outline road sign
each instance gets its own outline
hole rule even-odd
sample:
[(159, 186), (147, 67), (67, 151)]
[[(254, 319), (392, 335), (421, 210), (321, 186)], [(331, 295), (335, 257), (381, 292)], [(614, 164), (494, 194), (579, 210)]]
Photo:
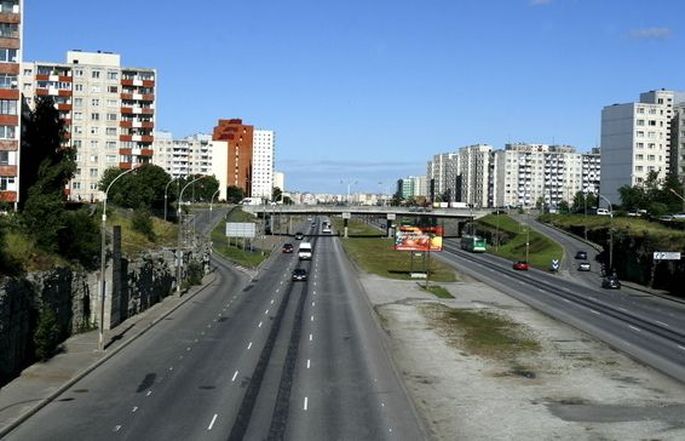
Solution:
[(388, 213), (387, 216), (387, 220), (396, 220), (396, 214), (394, 213)]
[(351, 213), (349, 212), (343, 212), (342, 214), (342, 218), (345, 219), (351, 219)]
[(653, 252), (653, 260), (681, 260), (681, 252), (658, 251)]
[(256, 235), (256, 223), (250, 223), (226, 222), (226, 237), (248, 238), (254, 238)]
[(552, 259), (552, 267), (554, 270), (558, 270), (560, 265), (559, 264), (559, 260), (557, 259)]

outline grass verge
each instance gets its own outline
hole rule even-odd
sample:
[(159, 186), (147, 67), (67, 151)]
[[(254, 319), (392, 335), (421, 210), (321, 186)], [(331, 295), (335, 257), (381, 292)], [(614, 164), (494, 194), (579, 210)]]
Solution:
[(133, 211), (129, 210), (116, 208), (109, 212), (107, 222), (108, 230), (111, 231), (112, 226), (117, 225), (121, 226), (122, 252), (126, 255), (131, 256), (135, 256), (144, 251), (161, 247), (173, 247), (177, 245), (178, 235), (178, 229), (176, 225), (158, 218), (152, 217), (154, 240), (150, 240), (146, 235), (134, 229), (132, 223)]
[[(352, 237), (347, 239), (341, 239), (343, 247), (350, 258), (364, 271), (387, 278), (405, 280), (410, 280), (411, 264), (410, 253), (394, 251), (392, 240), (378, 237)], [(452, 282), (457, 280), (456, 274), (452, 268), (436, 259), (431, 259), (430, 268), (430, 280), (438, 282)], [(350, 220), (348, 227), (351, 235), (352, 228), (360, 235), (379, 235), (381, 231), (359, 221)], [(336, 231), (342, 231), (342, 220), (338, 218), (332, 218)], [(421, 269), (422, 261), (415, 258), (415, 270)]]
[[(497, 229), (498, 221), (499, 223), (499, 229), (507, 233), (507, 241), (499, 245), (497, 250), (493, 244), (489, 245), (488, 252), (513, 261), (521, 260), (525, 260), (526, 255), (527, 227), (519, 223), (507, 215), (488, 215), (478, 221), (479, 227), (484, 227), (491, 232)], [(546, 236), (529, 228), (529, 256), (528, 260), (531, 265), (540, 269), (548, 270), (551, 264), (552, 259), (562, 259), (564, 253), (563, 247)]]
[(439, 298), (446, 299), (453, 299), (454, 297), (449, 292), (446, 288), (440, 286), (434, 285), (430, 285), (427, 289), (423, 283), (419, 286), (424, 290), (429, 292)]
[[(214, 250), (229, 260), (242, 266), (250, 268), (255, 268), (261, 264), (268, 256), (270, 252), (256, 248), (252, 250), (248, 248), (244, 250), (235, 244), (229, 244), (229, 241), (225, 234), (225, 222), (220, 222), (213, 230), (211, 234), (211, 238)], [(230, 212), (228, 219), (229, 222), (254, 222), (255, 218), (239, 209), (235, 209)]]
[(530, 354), (536, 352), (540, 349), (540, 345), (530, 334), (527, 328), (500, 315), (489, 311), (449, 308), (442, 305), (421, 306), (422, 313), (427, 316), (436, 327), (439, 333), (445, 337), (451, 345), (465, 350), (471, 354), (493, 359), (508, 359), (518, 355)]

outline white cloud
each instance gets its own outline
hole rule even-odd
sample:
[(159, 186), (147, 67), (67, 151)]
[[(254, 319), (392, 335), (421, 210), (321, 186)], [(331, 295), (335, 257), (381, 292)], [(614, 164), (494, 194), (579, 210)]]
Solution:
[(633, 38), (640, 39), (664, 39), (669, 38), (672, 34), (672, 30), (667, 27), (651, 27), (649, 28), (644, 28), (632, 30), (630, 34)]

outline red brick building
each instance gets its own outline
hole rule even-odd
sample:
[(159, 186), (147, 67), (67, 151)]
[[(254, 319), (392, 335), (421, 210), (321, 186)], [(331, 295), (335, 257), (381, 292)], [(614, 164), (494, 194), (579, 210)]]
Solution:
[(217, 141), (223, 141), (228, 143), (227, 176), (227, 185), (241, 187), (247, 197), (251, 196), (252, 180), (252, 169), (253, 141), (254, 127), (250, 125), (245, 125), (241, 119), (220, 119), (218, 125), (214, 128), (212, 140)]

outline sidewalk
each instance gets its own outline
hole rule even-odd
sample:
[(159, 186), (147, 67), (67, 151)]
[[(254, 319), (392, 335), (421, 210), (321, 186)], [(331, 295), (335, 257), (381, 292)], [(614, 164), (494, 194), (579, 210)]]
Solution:
[(128, 319), (115, 328), (105, 333), (105, 352), (97, 351), (98, 330), (72, 336), (62, 344), (63, 351), (44, 363), (38, 362), (24, 369), (20, 376), (0, 389), (0, 438), (4, 437), (11, 430), (53, 400), (63, 392), (147, 331), (153, 326), (210, 285), (216, 279), (216, 272), (206, 275), (201, 285), (192, 287), (189, 291), (181, 296), (171, 295), (142, 313)]

